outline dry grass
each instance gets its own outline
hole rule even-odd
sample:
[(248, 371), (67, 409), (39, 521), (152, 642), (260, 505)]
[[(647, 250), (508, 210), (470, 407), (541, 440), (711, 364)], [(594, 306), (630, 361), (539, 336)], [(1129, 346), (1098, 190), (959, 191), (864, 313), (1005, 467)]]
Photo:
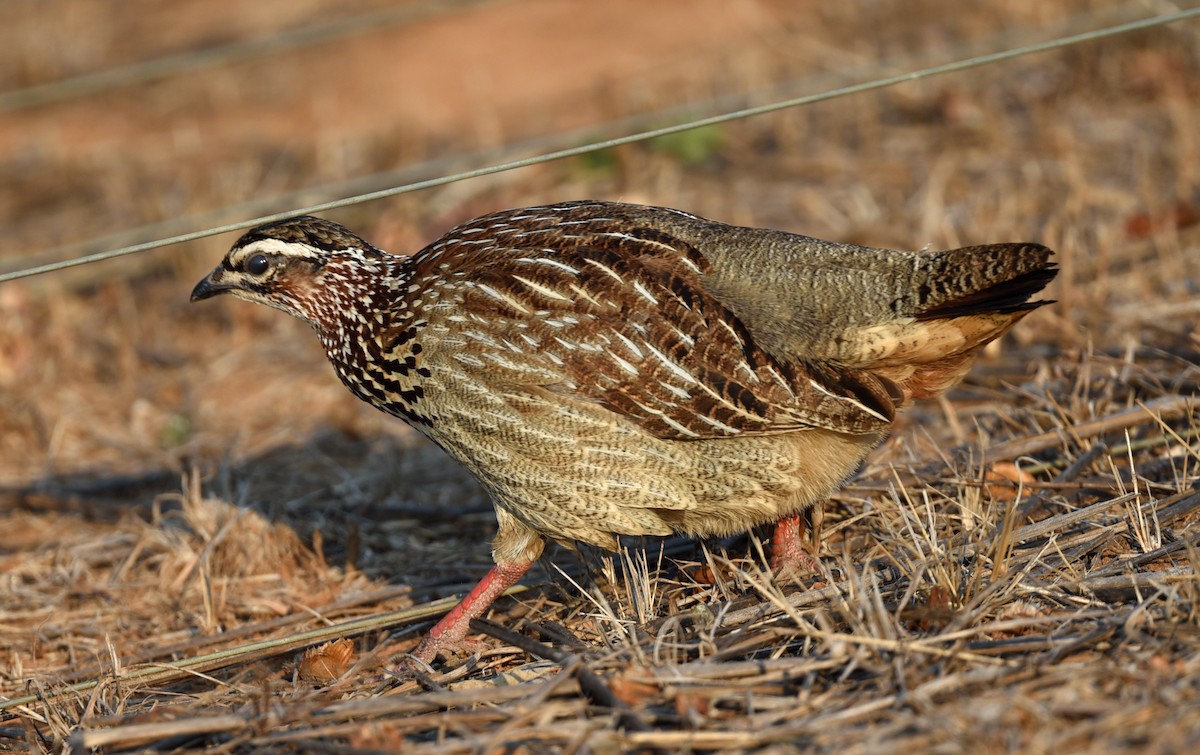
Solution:
[[(1194, 556), (1200, 542), (1200, 330), (1200, 143), (1200, 50), (1195, 22), (730, 126), (691, 142), (649, 145), (348, 210), (337, 216), (394, 249), (413, 248), (461, 218), (502, 206), (587, 196), (663, 203), (734, 222), (774, 226), (844, 240), (912, 247), (1030, 239), (1058, 248), (1063, 270), (1051, 293), (1060, 303), (1031, 316), (944, 401), (918, 406), (829, 508), (824, 575), (803, 585), (775, 584), (756, 540), (635, 542), (621, 555), (557, 553), (492, 611), (476, 654), (450, 662), (427, 680), (398, 683), (381, 676), (452, 596), (486, 571), (493, 514), (480, 488), (435, 449), (345, 394), (302, 325), (237, 302), (189, 309), (185, 293), (221, 252), (226, 240), (71, 275), (0, 288), (0, 750), (433, 751), (789, 750), (930, 752), (1181, 752), (1200, 737), (1200, 621)], [(810, 74), (876, 66), (904, 54), (1014, 29), (1047, 28), (1101, 3), (999, 3), (964, 11), (935, 1), (808, 5), (761, 0), (742, 4), (724, 47), (639, 49), (646, 76), (604, 78), (605, 57), (621, 47), (593, 40), (568, 98), (550, 76), (542, 108), (482, 88), (458, 127), (409, 121), (394, 134), (350, 118), (263, 141), (232, 115), (207, 152), (184, 135), (178, 164), (137, 125), (131, 138), (69, 143), (105, 105), (93, 99), (12, 115), (0, 134), (42, 133), (40, 153), (0, 159), (3, 218), (19, 245), (0, 251), (0, 265), (34, 245), (94, 236), (107, 218), (124, 227), (577, 125), (581, 98), (595, 118), (616, 118), (717, 95), (766, 89)], [(113, 113), (142, 97), (165, 122), (196, 95), (236, 104), (243, 71), (234, 66), (121, 94)], [(24, 42), (20, 83), (125, 58), (101, 45), (70, 52)], [(484, 45), (491, 38), (472, 13), (553, 18), (555, 0), (509, 0), (454, 17), (455, 33)], [(366, 44), (314, 51), (314, 59), (377, 68)], [(268, 77), (281, 88), (272, 108), (309, 113), (322, 102)], [(10, 10), (2, 35), (49, 34), (43, 18)], [(497, 80), (518, 80), (529, 59), (495, 61)], [(520, 46), (538, 68), (536, 25)]]

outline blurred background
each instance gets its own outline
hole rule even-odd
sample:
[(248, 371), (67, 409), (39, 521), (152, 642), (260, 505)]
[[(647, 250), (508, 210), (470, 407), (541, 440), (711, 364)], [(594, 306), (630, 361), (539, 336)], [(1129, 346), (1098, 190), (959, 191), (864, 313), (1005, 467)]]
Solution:
[[(931, 0), (825, 3), (784, 0), (628, 0), (583, 4), (562, 0), (492, 0), (216, 3), (196, 0), (15, 0), (0, 7), (0, 271), (157, 238), (842, 85), (1151, 15), (1149, 5), (1089, 0), (960, 4)], [(774, 227), (842, 241), (909, 248), (1034, 239), (1058, 250), (1064, 270), (1051, 293), (1062, 302), (1016, 329), (1017, 342), (1126, 349), (1150, 329), (1159, 340), (1194, 346), (1192, 320), (1164, 320), (1155, 308), (1196, 300), (1195, 265), (1179, 241), (1196, 222), (1200, 167), (1197, 24), (1191, 21), (412, 194), (327, 213), (389, 251), (412, 253), (460, 221), (499, 208), (581, 198), (616, 199), (674, 207), (733, 223)], [(263, 308), (228, 300), (189, 306), (188, 291), (237, 237), (230, 234), (0, 286), (0, 485), (17, 488), (71, 478), (158, 476), (152, 485), (172, 489), (181, 473), (249, 459), (331, 438), (350, 464), (370, 456), (371, 438), (424, 448), (409, 429), (354, 400), (335, 379), (305, 325)], [(285, 464), (256, 466), (226, 481), (225, 495), (257, 474), (297, 480)], [(243, 494), (258, 502), (291, 500), (289, 493)], [(419, 480), (386, 478), (397, 486), (421, 496)], [(143, 491), (116, 495), (122, 505), (149, 501)], [(469, 498), (478, 491), (451, 469)]]
[[(568, 0), (264, 1), (251, 6), (186, 0), (16, 0), (0, 6), (0, 270), (164, 236), (728, 110), (825, 89), (1152, 14), (1150, 4), (1089, 1), (956, 4), (932, 0), (827, 3), (774, 0), (673, 0), (579, 4)], [(911, 248), (1034, 239), (1058, 249), (1065, 269), (1056, 293), (1064, 305), (1035, 321), (1055, 338), (1116, 338), (1124, 328), (1171, 328), (1146, 312), (1145, 292), (1158, 304), (1196, 294), (1174, 234), (1195, 222), (1199, 169), (1196, 22), (1185, 22), (995, 65), (328, 213), (386, 249), (410, 253), (468, 217), (504, 207), (590, 197), (668, 205), (734, 223), (771, 226), (837, 240)], [(10, 484), (61, 471), (127, 472), (268, 447), (328, 426), (376, 434), (384, 421), (343, 394), (302, 325), (235, 301), (188, 306), (189, 286), (217, 261), (235, 236), (229, 235), (0, 286), (0, 480)], [(1018, 338), (1045, 339), (1030, 326)]]
[[(1106, 1), (792, 0), (474, 0), (407, 2), (375, 0), (5, 0), (0, 9), (0, 271), (142, 241), (852, 83), (1155, 14), (1163, 3)], [(461, 220), (501, 208), (584, 197), (667, 205), (731, 223), (773, 227), (836, 240), (905, 248), (1030, 240), (1058, 249), (1063, 272), (1050, 291), (1060, 304), (1031, 316), (977, 374), (1025, 374), (1050, 359), (1077, 360), (1087, 354), (1172, 354), (1185, 362), (1198, 352), (1197, 224), (1200, 216), (1200, 25), (1192, 20), (957, 73), (326, 213), (385, 249), (413, 253)], [(407, 428), (352, 398), (338, 382), (305, 325), (264, 308), (227, 299), (190, 306), (187, 294), (237, 237), (230, 234), (0, 286), (0, 572), (106, 536), (128, 544), (128, 528), (188, 494), (182, 478), (203, 482), (204, 494), (264, 511), (309, 543), (317, 532), (334, 563), (402, 582), (455, 564), (478, 577), (489, 562), (490, 507), (472, 481)], [(88, 569), (118, 568), (95, 552)], [(971, 380), (955, 400), (974, 397)]]

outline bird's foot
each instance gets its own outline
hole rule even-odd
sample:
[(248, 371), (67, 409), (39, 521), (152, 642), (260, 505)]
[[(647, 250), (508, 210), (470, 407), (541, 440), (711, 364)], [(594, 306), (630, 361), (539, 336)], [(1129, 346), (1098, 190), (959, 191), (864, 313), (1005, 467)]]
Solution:
[(476, 642), (467, 639), (471, 619), (480, 617), (502, 593), (518, 582), (532, 564), (532, 560), (525, 563), (499, 563), (450, 611), (438, 621), (413, 652), (396, 666), (395, 673), (402, 674), (409, 671), (426, 672), (431, 664), (439, 654), (450, 654)]
[(771, 567), (778, 578), (797, 578), (811, 574), (822, 574), (822, 567), (820, 561), (810, 550), (806, 535), (811, 530), (813, 535), (811, 539), (819, 543), (817, 535), (820, 515), (811, 510), (809, 516), (799, 513), (783, 517), (776, 524), (772, 541)]

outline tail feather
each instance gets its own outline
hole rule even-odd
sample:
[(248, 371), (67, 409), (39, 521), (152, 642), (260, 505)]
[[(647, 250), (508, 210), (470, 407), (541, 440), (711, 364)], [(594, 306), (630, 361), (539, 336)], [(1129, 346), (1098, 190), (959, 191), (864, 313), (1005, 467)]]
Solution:
[(1029, 300), (1057, 275), (1057, 266), (1049, 260), (1053, 251), (1039, 244), (1019, 243), (966, 247), (937, 254), (931, 261), (927, 283), (922, 287), (914, 316), (924, 321), (987, 313), (1004, 314), (1028, 311), (1051, 302)]
[(1057, 266), (1050, 261), (1051, 250), (1036, 244), (999, 244), (964, 248), (936, 254), (931, 259), (908, 321), (875, 328), (874, 339), (863, 339), (874, 348), (862, 354), (867, 367), (899, 387), (901, 406), (911, 401), (940, 395), (961, 380), (984, 345), (1002, 335), (1031, 310), (1052, 302), (1031, 299), (1057, 275)]

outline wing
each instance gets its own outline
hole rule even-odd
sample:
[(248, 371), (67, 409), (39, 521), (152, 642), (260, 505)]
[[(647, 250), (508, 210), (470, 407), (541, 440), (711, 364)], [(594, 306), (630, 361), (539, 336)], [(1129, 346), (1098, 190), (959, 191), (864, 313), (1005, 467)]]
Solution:
[[(626, 224), (650, 228), (698, 250), (708, 262), (702, 277), (703, 288), (743, 321), (760, 347), (783, 361), (834, 363), (848, 368), (872, 370), (897, 362), (918, 364), (956, 355), (998, 335), (1025, 312), (1043, 304), (1030, 299), (1056, 275), (1050, 249), (1032, 243), (996, 244), (933, 252), (911, 252), (832, 242), (775, 230), (733, 226), (666, 209), (604, 203), (570, 205), (575, 216), (608, 213)], [(950, 319), (969, 317), (952, 325)]]
[(459, 362), (469, 369), (486, 370), (488, 379), (541, 388), (601, 405), (636, 422), (656, 436), (683, 440), (779, 432), (813, 426), (851, 433), (883, 431), (894, 417), (896, 395), (886, 379), (826, 364), (779, 360), (758, 346), (746, 324), (703, 287), (702, 279), (710, 263), (693, 247), (660, 230), (603, 216), (567, 223), (552, 223), (556, 207), (490, 215), (453, 231), (415, 258), (419, 286), (435, 286), (457, 336)]

